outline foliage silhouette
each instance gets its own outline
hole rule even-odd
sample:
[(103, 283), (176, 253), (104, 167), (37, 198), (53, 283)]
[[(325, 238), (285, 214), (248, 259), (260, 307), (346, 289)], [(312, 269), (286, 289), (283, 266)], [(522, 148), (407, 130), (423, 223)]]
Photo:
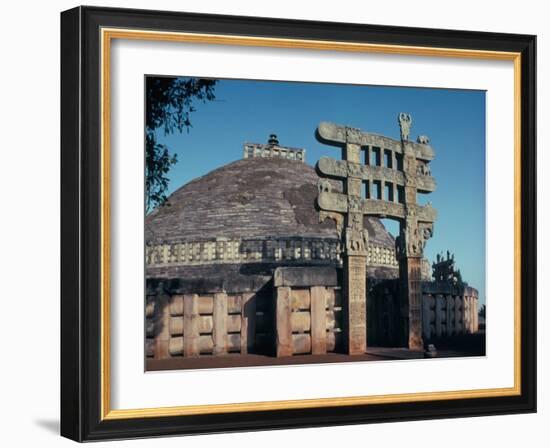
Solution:
[(177, 132), (189, 131), (192, 126), (190, 118), (192, 112), (195, 112), (194, 102), (198, 101), (207, 102), (215, 99), (215, 80), (196, 78), (158, 77), (146, 77), (146, 149), (145, 172), (146, 190), (145, 207), (146, 213), (150, 213), (154, 208), (166, 204), (167, 198), (166, 194), (169, 180), (167, 174), (172, 166), (177, 162), (177, 154), (171, 154), (167, 145), (158, 142), (156, 132), (160, 131), (167, 135)]

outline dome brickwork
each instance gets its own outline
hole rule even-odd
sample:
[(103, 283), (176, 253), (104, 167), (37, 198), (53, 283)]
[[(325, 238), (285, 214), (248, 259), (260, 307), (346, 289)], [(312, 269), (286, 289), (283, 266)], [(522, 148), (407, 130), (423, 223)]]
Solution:
[[(321, 223), (316, 205), (319, 178), (314, 168), (301, 161), (278, 157), (274, 158), (252, 157), (227, 164), (182, 186), (169, 197), (167, 203), (147, 216), (145, 222), (146, 255), (148, 276), (164, 276), (194, 275), (208, 266), (235, 264), (266, 263), (272, 265), (305, 264), (340, 264), (340, 242), (335, 221), (327, 218)], [(365, 227), (369, 230), (370, 265), (397, 269), (394, 240), (377, 218), (365, 217)], [(333, 181), (334, 190), (342, 190), (341, 183)]]

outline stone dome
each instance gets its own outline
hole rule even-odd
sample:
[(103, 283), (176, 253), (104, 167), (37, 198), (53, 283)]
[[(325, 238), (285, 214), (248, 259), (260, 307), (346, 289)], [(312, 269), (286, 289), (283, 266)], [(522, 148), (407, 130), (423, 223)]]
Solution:
[[(148, 243), (170, 243), (182, 240), (197, 240), (223, 238), (274, 238), (278, 237), (337, 238), (335, 221), (328, 219), (320, 223), (316, 204), (318, 176), (313, 167), (301, 162), (283, 159), (249, 158), (230, 163), (184, 185), (170, 195), (166, 205), (157, 209), (147, 216), (145, 222), (145, 236)], [(369, 231), (369, 241), (393, 248), (394, 241), (377, 218), (365, 218), (365, 224)], [(342, 191), (340, 183), (335, 183), (335, 189)]]
[[(228, 276), (230, 272), (262, 272), (267, 276), (276, 266), (330, 265), (341, 266), (340, 244), (335, 221), (329, 218), (320, 223), (320, 214), (316, 206), (319, 178), (314, 168), (300, 160), (277, 157), (251, 157), (230, 163), (184, 185), (169, 196), (167, 203), (146, 216), (145, 229), (147, 278), (207, 278)], [(378, 277), (397, 269), (394, 240), (377, 218), (366, 217), (364, 224), (369, 233), (368, 263), (371, 275)], [(342, 182), (332, 181), (334, 190), (342, 191)]]

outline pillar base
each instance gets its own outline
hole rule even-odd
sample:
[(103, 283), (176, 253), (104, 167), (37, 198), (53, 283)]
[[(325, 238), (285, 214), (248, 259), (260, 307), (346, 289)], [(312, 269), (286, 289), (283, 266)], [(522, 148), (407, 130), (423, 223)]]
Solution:
[(344, 321), (345, 349), (347, 354), (352, 355), (360, 355), (366, 353), (367, 347), (367, 338), (366, 293), (367, 289), (366, 278), (366, 256), (358, 256), (350, 255), (346, 258), (344, 275), (345, 281), (344, 289), (345, 295)]

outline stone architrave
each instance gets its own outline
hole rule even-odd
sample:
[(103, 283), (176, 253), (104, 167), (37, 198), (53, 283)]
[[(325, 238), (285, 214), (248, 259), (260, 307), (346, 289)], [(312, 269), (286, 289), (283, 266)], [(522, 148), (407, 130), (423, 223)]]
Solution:
[[(408, 140), (412, 121), (410, 114), (401, 113), (398, 117), (402, 139), (397, 140), (344, 126), (323, 122), (318, 127), (316, 135), (320, 142), (343, 148), (343, 160), (322, 157), (317, 164), (317, 169), (322, 177), (342, 179), (345, 187), (344, 193), (332, 192), (330, 182), (322, 178), (319, 184), (318, 204), (323, 218), (341, 215), (337, 222), (343, 222), (344, 270), (344, 333), (348, 354), (363, 353), (366, 349), (366, 270), (368, 235), (363, 226), (363, 215), (394, 219), (400, 223), (400, 234), (396, 242), (396, 250), (399, 261), (402, 297), (401, 305), (403, 326), (405, 330), (404, 343), (410, 349), (419, 350), (423, 349), (422, 328), (422, 305), (421, 274), (423, 251), (427, 240), (432, 236), (433, 226), (437, 213), (430, 204), (423, 206), (417, 203), (417, 193), (429, 193), (435, 190), (435, 182), (427, 164), (435, 157), (427, 136), (420, 136), (416, 143)], [(366, 164), (361, 162), (361, 154), (364, 147), (368, 155)], [(376, 163), (371, 163), (370, 150), (377, 151)], [(368, 185), (363, 196), (363, 181)], [(379, 188), (375, 195), (374, 189), (375, 185)]]

